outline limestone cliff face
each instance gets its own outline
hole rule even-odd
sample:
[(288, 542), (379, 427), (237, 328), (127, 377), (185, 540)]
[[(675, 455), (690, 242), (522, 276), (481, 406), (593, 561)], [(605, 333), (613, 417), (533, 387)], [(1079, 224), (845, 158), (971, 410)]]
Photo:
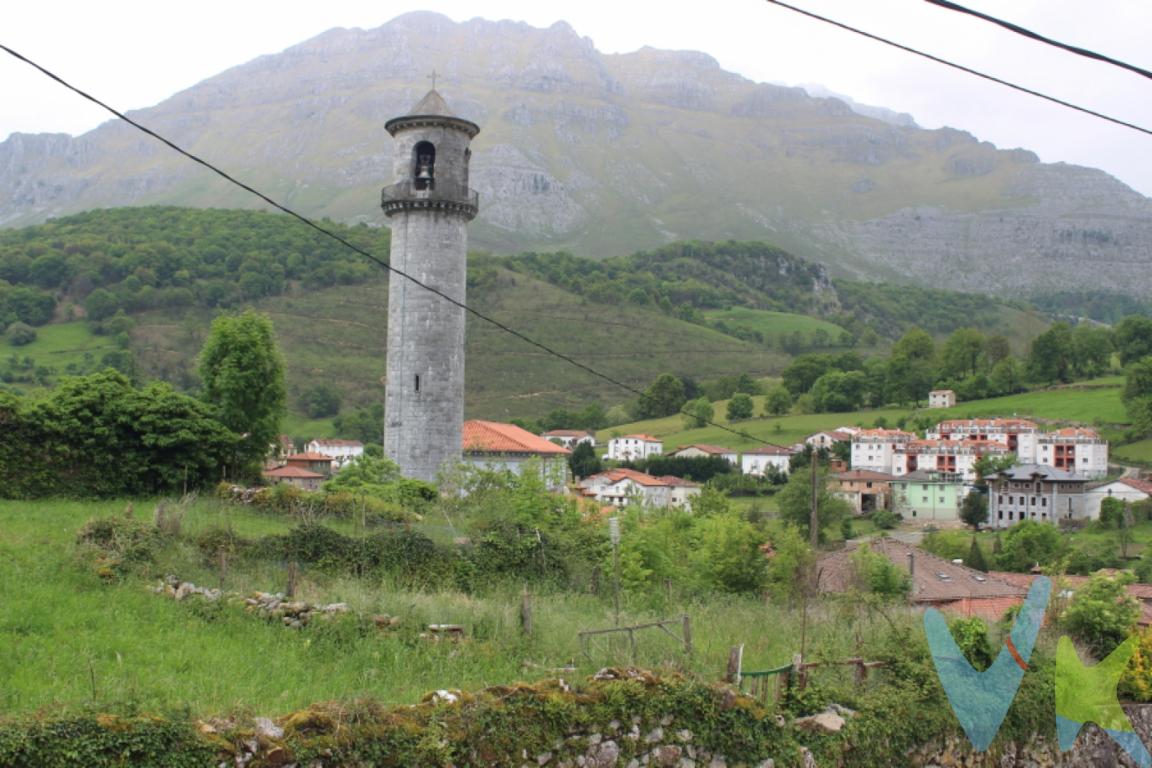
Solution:
[[(1152, 202), (1100, 171), (1061, 164), (1043, 165), (1027, 150), (1000, 150), (956, 129), (925, 130), (889, 114), (791, 88), (751, 82), (724, 70), (707, 54), (646, 49), (623, 55), (605, 55), (563, 22), (541, 30), (522, 23), (475, 20), (458, 24), (434, 13), (410, 13), (374, 30), (334, 29), (284, 51), (233, 68), (132, 116), (306, 214), (385, 225), (378, 204), (378, 188), (387, 182), (393, 150), (383, 122), (408, 110), (429, 87), (428, 71), (440, 72), (439, 88), (457, 113), (482, 125), (474, 147), (472, 184), (483, 195), (482, 213), (469, 230), (473, 247), (508, 250), (565, 248), (587, 256), (622, 254), (677, 239), (764, 239), (827, 265), (835, 272), (977, 290), (1013, 291), (1106, 287), (1142, 295), (1152, 294)], [(15, 226), (86, 208), (154, 203), (202, 206), (253, 206), (255, 201), (125, 125), (111, 122), (81, 136), (15, 135), (0, 144), (0, 225)]]

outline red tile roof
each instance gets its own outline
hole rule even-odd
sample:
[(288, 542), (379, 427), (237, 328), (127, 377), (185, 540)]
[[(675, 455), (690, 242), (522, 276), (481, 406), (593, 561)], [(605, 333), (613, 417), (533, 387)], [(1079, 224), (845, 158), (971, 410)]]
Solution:
[(594, 433), (584, 430), (555, 429), (546, 432), (541, 436), (546, 437), (585, 437), (590, 436)]
[[(882, 537), (868, 542), (873, 552), (883, 555), (895, 566), (907, 573), (909, 569), (909, 554), (913, 555), (912, 589), (908, 599), (915, 603), (937, 603), (965, 599), (976, 599), (998, 597), (1025, 597), (1026, 587), (1011, 582), (994, 573), (983, 573), (939, 557), (912, 545), (887, 537)], [(846, 548), (826, 555), (818, 559), (819, 591), (837, 593), (851, 591), (857, 580), (856, 570), (852, 557), (856, 548)]]
[(916, 439), (916, 435), (899, 429), (892, 429), (875, 428), (859, 430), (853, 437), (854, 439), (863, 438), (881, 439), (884, 440)]
[(335, 439), (315, 439), (309, 442), (322, 446), (335, 447), (363, 447), (363, 443), (355, 440)]
[(1069, 437), (1099, 438), (1099, 433), (1093, 429), (1082, 427), (1067, 427), (1055, 431), (1045, 436), (1049, 438), (1056, 437)]
[(649, 442), (663, 442), (660, 438), (655, 437), (645, 434), (632, 434), (628, 435), (625, 435), (618, 439), (637, 439)]
[(894, 475), (863, 469), (856, 469), (834, 474), (832, 478), (842, 481), (852, 481), (857, 480), (889, 482), (896, 479)]
[(768, 444), (744, 451), (744, 455), (759, 455), (782, 456), (790, 456), (794, 454), (792, 450), (784, 447)]
[(512, 424), (478, 420), (464, 421), (463, 430), (463, 449), (465, 453), (506, 453), (556, 455), (569, 455), (571, 451)]
[(1016, 428), (1038, 430), (1037, 424), (1027, 419), (1009, 418), (994, 418), (992, 419), (955, 419), (942, 421), (936, 426), (935, 431), (946, 431), (964, 428), (1000, 429)]
[(324, 479), (324, 475), (299, 467), (290, 465), (262, 471), (262, 475), (266, 477), (275, 478), (319, 479)]
[(332, 461), (332, 457), (318, 452), (303, 452), (305, 453), (293, 454), (285, 457), (285, 461), (330, 462)]
[(737, 453), (736, 449), (727, 448), (720, 446), (705, 444), (689, 444), (676, 449), (672, 454), (691, 448), (695, 448), (701, 452), (713, 455), (722, 455), (732, 453)]
[(635, 470), (620, 468), (616, 469), (611, 469), (585, 478), (585, 482), (594, 478), (604, 477), (610, 485), (617, 483), (625, 479), (629, 479), (638, 484), (648, 486), (664, 486), (669, 484), (661, 479)]
[(1152, 495), (1152, 481), (1140, 478), (1121, 477), (1116, 481), (1127, 485), (1135, 490)]
[(663, 483), (672, 487), (700, 487), (700, 484), (674, 476), (668, 475), (657, 478)]

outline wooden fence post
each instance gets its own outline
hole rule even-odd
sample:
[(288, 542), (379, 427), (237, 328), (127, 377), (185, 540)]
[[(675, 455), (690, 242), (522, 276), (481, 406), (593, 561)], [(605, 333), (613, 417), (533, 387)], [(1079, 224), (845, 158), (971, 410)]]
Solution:
[(682, 618), (682, 631), (684, 651), (686, 655), (690, 657), (693, 652), (693, 640), (690, 616), (686, 614)]
[(742, 657), (744, 645), (742, 644), (731, 648), (729, 653), (726, 674), (725, 678), (727, 682), (737, 686), (741, 685)]
[(531, 596), (525, 584), (521, 597), (520, 621), (522, 634), (529, 636), (533, 633), (533, 609)]
[(294, 598), (296, 593), (298, 577), (298, 562), (294, 560), (289, 562), (287, 570), (287, 575), (286, 596), (289, 598)]

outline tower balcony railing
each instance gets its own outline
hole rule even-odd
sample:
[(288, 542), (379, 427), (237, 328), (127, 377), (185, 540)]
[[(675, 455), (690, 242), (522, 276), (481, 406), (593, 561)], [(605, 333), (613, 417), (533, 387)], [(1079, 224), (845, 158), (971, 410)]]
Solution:
[(383, 206), (387, 208), (394, 205), (425, 201), (453, 203), (475, 209), (479, 208), (479, 197), (478, 192), (464, 185), (445, 181), (438, 181), (433, 188), (418, 189), (412, 181), (404, 181), (383, 188), (381, 200)]

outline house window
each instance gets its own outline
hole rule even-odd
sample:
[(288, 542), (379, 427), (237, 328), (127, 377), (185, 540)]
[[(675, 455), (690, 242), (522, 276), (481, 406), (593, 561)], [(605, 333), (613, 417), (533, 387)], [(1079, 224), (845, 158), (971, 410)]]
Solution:
[(1036, 505), (1036, 498), (1037, 497), (1033, 496), (1030, 501), (1031, 505), (1034, 506)]
[(939, 503), (943, 504), (945, 501), (945, 497), (939, 497)]
[(1047, 500), (1049, 500), (1045, 497), (1041, 499), (1041, 506), (1046, 508), (1047, 504)]

